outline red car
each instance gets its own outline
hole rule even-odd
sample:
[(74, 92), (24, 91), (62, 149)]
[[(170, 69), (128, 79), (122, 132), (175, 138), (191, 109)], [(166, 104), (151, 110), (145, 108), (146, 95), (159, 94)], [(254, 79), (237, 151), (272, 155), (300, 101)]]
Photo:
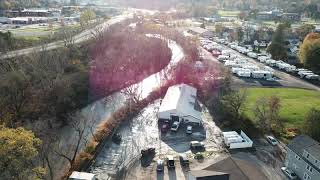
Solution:
[(220, 51), (213, 50), (212, 53), (213, 56), (217, 57), (222, 54), (221, 53)]

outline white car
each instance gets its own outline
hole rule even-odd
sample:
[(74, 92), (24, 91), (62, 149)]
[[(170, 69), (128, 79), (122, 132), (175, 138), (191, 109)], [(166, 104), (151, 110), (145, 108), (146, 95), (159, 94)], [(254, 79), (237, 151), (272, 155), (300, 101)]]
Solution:
[(298, 179), (297, 175), (291, 170), (286, 167), (281, 167), (281, 169), (286, 176), (291, 180), (293, 180)]
[(271, 144), (275, 146), (276, 144), (277, 146), (278, 142), (273, 136), (266, 136), (266, 138)]
[(176, 121), (172, 124), (171, 129), (171, 131), (177, 131), (180, 125), (180, 122)]
[(186, 134), (192, 134), (192, 126), (190, 125), (188, 125), (186, 130)]

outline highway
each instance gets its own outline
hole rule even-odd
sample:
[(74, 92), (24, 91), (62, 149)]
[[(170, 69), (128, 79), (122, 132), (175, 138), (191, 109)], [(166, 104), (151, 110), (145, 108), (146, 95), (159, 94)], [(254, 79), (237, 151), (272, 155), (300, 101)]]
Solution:
[[(124, 14), (117, 16), (113, 17), (107, 21), (94, 27), (94, 28), (86, 30), (74, 36), (73, 39), (76, 44), (83, 42), (93, 37), (93, 32), (98, 31), (104, 30), (111, 25), (115, 24), (124, 20), (128, 18), (133, 17), (133, 13), (129, 12), (125, 12)], [(28, 48), (8, 52), (0, 56), (0, 59), (4, 59), (16, 57), (29, 54), (35, 52), (45, 51), (55, 49), (61, 47), (65, 45), (63, 40), (59, 40), (45, 45), (40, 45)]]

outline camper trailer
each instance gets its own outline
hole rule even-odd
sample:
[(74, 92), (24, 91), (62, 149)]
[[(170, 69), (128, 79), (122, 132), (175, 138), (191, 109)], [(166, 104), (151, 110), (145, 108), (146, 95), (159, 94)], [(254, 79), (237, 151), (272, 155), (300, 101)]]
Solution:
[(269, 79), (273, 77), (273, 73), (269, 71), (263, 71), (259, 70), (261, 71), (254, 71), (252, 72), (252, 76), (253, 78), (262, 79)]

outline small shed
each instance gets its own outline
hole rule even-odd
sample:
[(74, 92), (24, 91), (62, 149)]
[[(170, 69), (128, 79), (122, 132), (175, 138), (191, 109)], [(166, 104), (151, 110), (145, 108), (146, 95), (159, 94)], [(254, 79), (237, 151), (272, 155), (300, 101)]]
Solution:
[(197, 100), (197, 89), (189, 85), (183, 84), (178, 84), (180, 85), (175, 85), (168, 88), (166, 94), (161, 103), (161, 105), (159, 109), (158, 116), (159, 120), (167, 120), (176, 121), (195, 124), (200, 125), (202, 124), (201, 112), (200, 107)]

